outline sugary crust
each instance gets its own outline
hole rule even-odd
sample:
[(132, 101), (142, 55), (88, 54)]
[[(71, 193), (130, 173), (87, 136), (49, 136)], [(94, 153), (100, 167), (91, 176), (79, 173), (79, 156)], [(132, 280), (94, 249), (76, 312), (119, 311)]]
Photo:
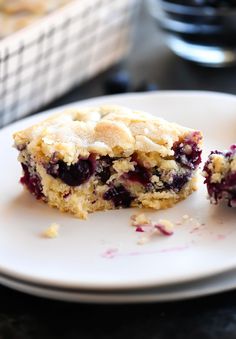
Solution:
[(54, 115), (44, 121), (24, 130), (14, 134), (15, 145), (19, 149), (27, 147), (28, 152), (33, 155), (37, 162), (48, 161), (55, 152), (58, 158), (69, 164), (76, 163), (79, 157), (88, 157), (92, 152), (101, 155), (108, 155), (111, 157), (122, 156), (126, 157), (138, 151), (143, 153), (156, 152), (162, 157), (166, 157), (173, 156), (174, 153), (172, 148), (174, 143), (193, 132), (193, 130), (181, 126), (175, 123), (171, 123), (147, 113), (118, 106), (103, 106), (96, 107), (73, 109)]

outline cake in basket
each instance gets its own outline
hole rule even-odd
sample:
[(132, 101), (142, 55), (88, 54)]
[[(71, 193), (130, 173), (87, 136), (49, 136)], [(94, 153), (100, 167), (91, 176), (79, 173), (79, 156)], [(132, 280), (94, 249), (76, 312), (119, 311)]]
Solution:
[(0, 38), (10, 35), (10, 34), (27, 26), (60, 7), (61, 7), (72, 0), (0, 0)]
[(158, 209), (169, 207), (186, 197), (196, 189), (197, 169), (201, 161), (201, 152), (202, 136), (201, 132), (178, 125), (144, 112), (118, 106), (102, 106), (73, 109), (52, 116), (40, 123), (14, 134), (15, 145), (19, 152), (19, 158), (23, 171), (23, 175), (20, 181), (35, 197), (61, 210), (70, 212), (81, 218), (86, 218), (88, 213), (95, 211), (131, 207), (142, 207)]

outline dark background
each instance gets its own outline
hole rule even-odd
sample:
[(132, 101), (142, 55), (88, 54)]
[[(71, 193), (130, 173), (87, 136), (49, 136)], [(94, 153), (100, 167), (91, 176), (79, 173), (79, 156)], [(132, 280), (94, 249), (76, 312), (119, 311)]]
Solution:
[[(0, 339), (20, 339), (37, 338), (41, 339), (58, 338), (68, 339), (81, 338), (98, 338), (177, 339), (187, 338), (192, 339), (208, 339), (213, 338), (236, 339), (236, 292), (223, 293), (213, 296), (172, 303), (159, 303), (128, 305), (92, 305), (67, 303), (29, 296), (0, 286)], [(158, 84), (159, 90), (206, 90), (236, 93), (236, 68), (218, 69), (209, 69), (181, 60), (170, 52), (164, 44), (163, 36), (143, 8), (139, 15), (133, 47), (126, 60), (88, 82), (70, 92), (46, 108), (50, 108), (62, 105), (74, 101), (105, 94), (104, 85), (108, 77), (118, 70), (126, 70), (130, 75), (133, 89), (138, 86), (144, 81)]]

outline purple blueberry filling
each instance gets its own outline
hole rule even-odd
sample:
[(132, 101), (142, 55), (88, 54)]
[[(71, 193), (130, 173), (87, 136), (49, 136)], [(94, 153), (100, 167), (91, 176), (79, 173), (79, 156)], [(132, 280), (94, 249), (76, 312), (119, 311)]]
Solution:
[(97, 161), (95, 176), (99, 178), (101, 182), (105, 184), (110, 177), (111, 176), (111, 172), (112, 160), (110, 157), (106, 156), (102, 157)]
[(54, 177), (54, 178), (58, 178), (60, 179), (65, 183), (70, 186), (78, 186), (84, 183), (89, 180), (89, 178), (93, 175), (94, 171), (94, 165), (92, 160), (88, 158), (89, 159), (79, 159), (77, 163), (68, 166), (65, 162), (61, 161), (61, 160), (56, 163), (50, 163), (46, 168), (47, 173)]
[(22, 164), (22, 166), (24, 174), (21, 178), (20, 180), (21, 184), (25, 185), (27, 188), (31, 193), (33, 195), (37, 198), (35, 199), (40, 199), (44, 198), (44, 196), (41, 181), (40, 177), (35, 173), (33, 172), (35, 171), (30, 172), (29, 168), (26, 164)]
[(186, 184), (188, 181), (190, 176), (190, 172), (187, 172), (183, 174), (177, 174), (173, 175), (173, 179), (171, 183), (166, 183), (164, 184), (165, 188), (170, 189), (176, 192), (176, 193), (180, 191)]
[(130, 171), (127, 173), (123, 175), (124, 179), (131, 180), (129, 181), (137, 182), (145, 186), (146, 185), (150, 182), (150, 179), (151, 175), (149, 171), (144, 167), (140, 165), (136, 165), (134, 171)]
[(225, 197), (228, 201), (228, 205), (231, 206), (231, 202), (236, 200), (236, 173), (234, 173), (229, 175), (223, 180), (219, 183), (211, 183), (210, 181), (211, 175), (205, 179), (204, 183), (206, 183), (209, 196), (213, 198), (216, 204), (220, 200)]
[(187, 138), (181, 142), (175, 142), (173, 146), (175, 160), (183, 166), (193, 170), (197, 168), (197, 167), (201, 162), (201, 155), (202, 151), (198, 146), (197, 142), (192, 138)]
[(105, 192), (103, 196), (104, 200), (108, 200), (113, 202), (115, 207), (128, 207), (130, 206), (133, 199), (134, 199), (131, 195), (129, 191), (127, 191), (125, 187), (122, 185), (120, 185), (116, 187), (112, 187)]
[[(199, 163), (201, 151), (197, 149), (197, 146), (190, 140), (188, 140), (184, 143), (174, 144), (176, 157), (180, 161), (185, 164), (182, 169), (182, 174), (174, 173), (171, 177), (162, 172), (158, 167), (148, 169), (140, 164), (135, 153), (131, 160), (137, 162), (133, 170), (122, 174), (118, 179), (119, 184), (115, 180), (109, 184), (107, 182), (116, 171), (113, 167), (113, 161), (118, 159), (107, 156), (103, 156), (97, 159), (92, 155), (87, 159), (79, 159), (77, 163), (70, 165), (68, 165), (57, 157), (56, 155), (52, 157), (50, 163), (45, 165), (45, 168), (48, 174), (55, 178), (59, 178), (65, 183), (70, 186), (78, 186), (88, 181), (93, 174), (99, 181), (99, 185), (106, 184), (111, 185), (105, 193), (103, 197), (106, 200), (112, 200), (116, 207), (128, 207), (134, 198), (131, 194), (119, 181), (123, 182), (136, 183), (143, 185), (146, 192), (153, 192), (167, 190), (172, 190), (175, 192), (179, 192), (186, 184), (191, 176), (191, 171), (189, 167), (192, 169)], [(156, 184), (151, 182), (152, 175), (159, 176), (160, 182)], [(192, 146), (188, 148), (188, 154), (183, 156), (184, 145)]]
[(59, 178), (68, 185), (71, 186), (78, 186), (84, 183), (90, 178), (93, 173), (93, 169), (90, 161), (88, 160), (79, 160), (77, 163), (69, 166), (62, 161), (59, 162), (58, 175)]

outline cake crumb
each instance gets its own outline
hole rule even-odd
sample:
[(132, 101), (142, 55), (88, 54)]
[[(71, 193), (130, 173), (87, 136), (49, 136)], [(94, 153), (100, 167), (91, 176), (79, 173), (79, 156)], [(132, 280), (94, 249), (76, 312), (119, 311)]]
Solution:
[(138, 245), (143, 245), (149, 242), (150, 240), (150, 235), (149, 237), (147, 236), (143, 236), (139, 238), (137, 242)]
[(60, 225), (56, 223), (52, 223), (48, 228), (43, 231), (42, 235), (44, 238), (48, 238), (52, 239), (58, 237), (58, 233)]
[(141, 237), (140, 236), (137, 242), (140, 246), (150, 241), (153, 236), (155, 235), (159, 235), (170, 236), (173, 234), (174, 224), (170, 221), (166, 219), (161, 219), (157, 221), (153, 221), (149, 218), (143, 213), (139, 213), (141, 214), (133, 215), (131, 217), (131, 225), (136, 227), (136, 232), (140, 232), (143, 233)]
[(185, 220), (189, 219), (189, 216), (186, 214), (181, 217)]
[(156, 225), (155, 226), (161, 233), (162, 234), (168, 236), (172, 235), (173, 234), (174, 224), (168, 220), (164, 219), (160, 219)]
[(133, 226), (146, 225), (151, 223), (151, 220), (143, 213), (139, 213), (141, 214), (132, 215), (131, 218), (131, 225)]

